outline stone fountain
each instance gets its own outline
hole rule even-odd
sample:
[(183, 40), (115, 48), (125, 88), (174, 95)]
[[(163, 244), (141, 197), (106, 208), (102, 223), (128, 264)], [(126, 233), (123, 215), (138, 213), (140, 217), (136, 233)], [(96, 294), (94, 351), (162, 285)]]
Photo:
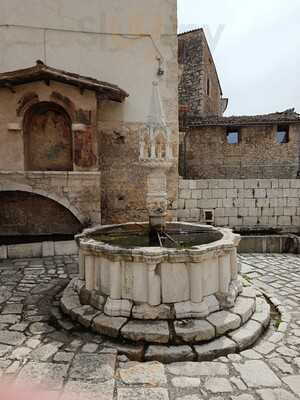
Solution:
[[(63, 311), (89, 329), (118, 341), (142, 344), (146, 351), (145, 358), (162, 360), (161, 355), (164, 351), (175, 351), (178, 360), (186, 358), (184, 349), (188, 348), (194, 360), (196, 353), (205, 359), (242, 350), (254, 342), (268, 325), (270, 318), (270, 307), (261, 297), (257, 299), (255, 291), (249, 288), (243, 289), (239, 275), (237, 252), (240, 237), (228, 229), (196, 224), (172, 222), (167, 221), (167, 184), (165, 171), (169, 166), (172, 155), (168, 130), (163, 118), (156, 84), (154, 87), (153, 104), (149, 119), (148, 138), (142, 137), (140, 160), (150, 169), (146, 198), (149, 220), (145, 222), (96, 227), (85, 231), (77, 237), (80, 253), (80, 276), (72, 281), (65, 291), (61, 301)], [(157, 137), (164, 137), (163, 149), (161, 138), (157, 149), (155, 143)]]

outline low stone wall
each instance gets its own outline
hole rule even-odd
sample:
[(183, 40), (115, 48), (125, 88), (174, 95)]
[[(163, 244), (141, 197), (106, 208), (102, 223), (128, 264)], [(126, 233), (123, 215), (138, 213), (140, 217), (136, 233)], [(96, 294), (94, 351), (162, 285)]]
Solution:
[(207, 215), (212, 216), (212, 224), (218, 226), (224, 226), (234, 228), (237, 230), (268, 230), (273, 229), (285, 232), (300, 232), (300, 180), (296, 179), (255, 179), (187, 180), (181, 179), (179, 183), (178, 218), (180, 221), (199, 222), (203, 223), (208, 222), (205, 218), (205, 211), (213, 211)]
[(74, 255), (78, 254), (78, 248), (75, 240), (70, 240), (68, 241), (59, 241), (55, 242), (51, 241), (43, 242), (21, 244), (11, 245), (4, 245), (0, 246), (0, 259), (11, 259), (34, 258), (58, 256)]
[(0, 191), (22, 191), (37, 194), (53, 200), (65, 207), (80, 221), (82, 225), (93, 224), (97, 224), (101, 223), (101, 172), (53, 172), (48, 171), (44, 172), (4, 171), (0, 171)]

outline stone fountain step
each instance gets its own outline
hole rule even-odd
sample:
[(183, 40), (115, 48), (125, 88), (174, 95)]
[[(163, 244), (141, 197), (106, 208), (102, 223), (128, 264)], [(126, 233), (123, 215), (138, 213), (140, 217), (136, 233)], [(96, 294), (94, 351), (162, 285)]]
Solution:
[[(229, 310), (215, 311), (205, 318), (182, 320), (141, 320), (123, 317), (111, 317), (93, 307), (79, 304), (79, 296), (76, 290), (76, 282), (72, 282), (68, 287), (61, 300), (61, 304), (63, 311), (76, 321), (100, 334), (128, 343), (127, 348), (121, 352), (130, 356), (132, 346), (138, 345), (138, 357), (147, 360), (156, 360), (167, 363), (169, 362), (193, 360), (206, 361), (232, 353), (241, 351), (252, 345), (269, 325), (270, 319), (270, 306), (263, 297), (256, 298), (256, 292), (250, 288), (246, 288), (243, 294), (238, 297), (235, 306)], [(137, 357), (137, 351), (134, 346), (133, 357)]]

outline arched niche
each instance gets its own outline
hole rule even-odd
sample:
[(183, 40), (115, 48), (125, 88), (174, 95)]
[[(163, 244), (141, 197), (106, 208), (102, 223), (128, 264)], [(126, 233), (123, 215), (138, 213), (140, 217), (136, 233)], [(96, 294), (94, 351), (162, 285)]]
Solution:
[(71, 120), (68, 114), (63, 107), (53, 102), (40, 102), (31, 106), (25, 113), (23, 123), (24, 141), (25, 169), (31, 171), (69, 171), (73, 170), (73, 149), (72, 126)]
[(82, 230), (82, 224), (74, 214), (64, 206), (49, 198), (33, 193), (21, 191), (0, 191), (0, 221), (0, 235), (14, 236), (21, 235), (66, 235), (78, 233)]

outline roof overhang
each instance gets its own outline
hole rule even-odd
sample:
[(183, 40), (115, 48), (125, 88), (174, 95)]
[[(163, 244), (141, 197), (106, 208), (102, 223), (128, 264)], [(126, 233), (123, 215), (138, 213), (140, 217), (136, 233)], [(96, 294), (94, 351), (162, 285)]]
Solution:
[(48, 66), (41, 61), (37, 61), (34, 67), (4, 73), (0, 73), (0, 87), (5, 87), (11, 89), (16, 86), (38, 81), (45, 81), (47, 82), (54, 81), (78, 87), (83, 92), (85, 89), (93, 91), (98, 94), (100, 98), (118, 102), (122, 102), (129, 96), (127, 92), (123, 90), (116, 85), (92, 78), (69, 72), (53, 68)]

